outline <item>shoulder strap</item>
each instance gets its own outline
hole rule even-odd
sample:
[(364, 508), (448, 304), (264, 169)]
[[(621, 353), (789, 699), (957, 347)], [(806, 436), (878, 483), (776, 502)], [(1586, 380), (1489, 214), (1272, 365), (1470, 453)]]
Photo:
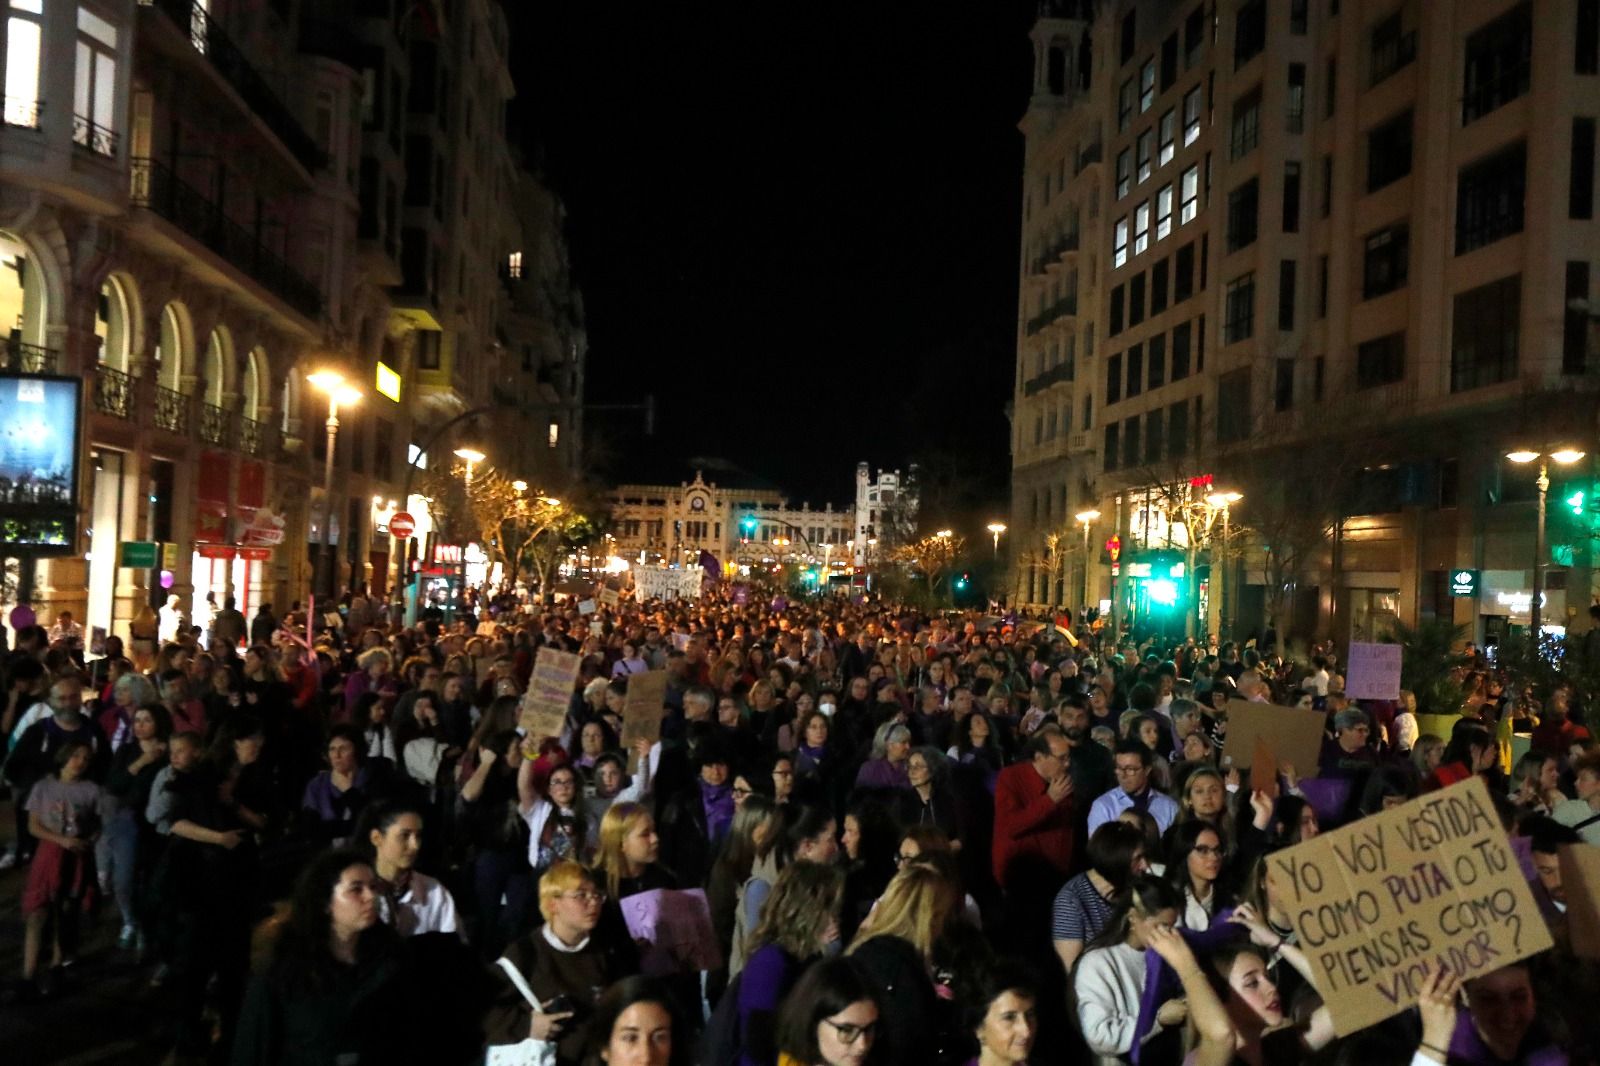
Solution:
[(497, 960), (497, 964), (505, 974), (508, 979), (519, 992), (534, 1012), (542, 1012), (543, 1008), (517, 967), (503, 956)]
[(1576, 831), (1594, 824), (1600, 821), (1600, 813), (1597, 813), (1569, 827)]

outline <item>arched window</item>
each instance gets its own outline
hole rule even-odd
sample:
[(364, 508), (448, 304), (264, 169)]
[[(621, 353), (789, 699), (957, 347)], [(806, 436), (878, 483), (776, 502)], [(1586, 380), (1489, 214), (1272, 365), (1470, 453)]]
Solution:
[(279, 428), (286, 435), (290, 435), (292, 431), (291, 419), (298, 419), (298, 386), (295, 372), (291, 372), (284, 377), (281, 393), (281, 408), (279, 414)]
[(231, 382), (229, 372), (232, 359), (232, 347), (231, 340), (225, 328), (218, 325), (213, 331), (208, 341), (205, 365), (205, 402), (217, 407), (222, 407)]
[(101, 286), (95, 322), (95, 332), (100, 341), (99, 350), (99, 361), (112, 369), (127, 373), (134, 342), (132, 329), (135, 318), (131, 289), (125, 281), (112, 274)]
[(27, 246), (4, 231), (0, 231), (0, 341), (14, 339), (24, 344), (41, 345), (45, 344), (46, 304), (46, 285), (38, 265)]
[(257, 347), (250, 352), (246, 363), (242, 394), (242, 412), (245, 418), (259, 421), (267, 383), (268, 361), (263, 348)]
[(183, 380), (192, 367), (193, 357), (189, 348), (187, 314), (178, 303), (169, 303), (164, 307), (161, 315), (158, 339), (154, 352), (157, 372), (157, 384), (175, 391), (181, 391)]

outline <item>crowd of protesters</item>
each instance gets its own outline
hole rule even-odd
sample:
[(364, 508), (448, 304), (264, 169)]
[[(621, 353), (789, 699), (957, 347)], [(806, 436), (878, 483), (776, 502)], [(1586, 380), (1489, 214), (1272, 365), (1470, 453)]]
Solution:
[[(711, 591), (697, 601), (576, 608), (497, 601), (474, 618), (401, 627), (367, 604), (334, 627), (291, 613), (279, 624), (179, 633), (131, 660), (115, 637), (88, 663), (74, 628), (30, 626), (10, 635), (0, 719), (16, 837), (5, 864), (23, 866), (24, 958), (8, 1011), (80, 990), (73, 966), (86, 922), (114, 923), (117, 949), (148, 969), (151, 1030), (171, 1041), (176, 1062), (293, 1063), (785, 1064), (1102, 1063), (1595, 1063), (1597, 968), (1572, 952), (1558, 853), (1567, 842), (1600, 843), (1600, 757), (1565, 687), (1532, 704), (1468, 662), (1470, 697), (1448, 736), (1420, 735), (1414, 703), (1346, 699), (1335, 650), (1117, 640), (1087, 624), (1070, 633), (1027, 618), (929, 615), (871, 599), (757, 603)], [(1466, 981), (1435, 973), (1416, 1008), (1339, 1038), (1263, 865), (1271, 852), (1475, 774), (1491, 785), (1556, 948)], [(703, 888), (722, 963), (715, 970), (647, 976), (618, 903), (641, 891)], [(1227, 703), (1235, 698), (1325, 710), (1328, 734), (1318, 767), (1283, 765), (1272, 790), (1226, 756)], [(579, 653), (582, 668), (560, 736), (525, 735), (520, 705), (540, 647)], [(629, 677), (657, 669), (669, 674), (659, 740), (621, 744)], [(1339, 810), (1318, 812), (1301, 778), (1345, 782)], [(1507, 766), (1510, 728), (1532, 729), (1531, 753)]]

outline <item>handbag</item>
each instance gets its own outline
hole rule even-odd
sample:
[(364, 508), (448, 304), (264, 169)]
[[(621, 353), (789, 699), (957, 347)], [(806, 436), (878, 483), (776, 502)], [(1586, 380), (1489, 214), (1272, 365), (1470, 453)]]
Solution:
[[(556, 1044), (552, 1041), (540, 1041), (530, 1036), (517, 1044), (489, 1046), (485, 1060), (486, 1066), (556, 1066)], [(522, 975), (508, 959), (502, 957), (497, 960), (497, 964), (534, 1012), (542, 1012), (542, 1006)]]

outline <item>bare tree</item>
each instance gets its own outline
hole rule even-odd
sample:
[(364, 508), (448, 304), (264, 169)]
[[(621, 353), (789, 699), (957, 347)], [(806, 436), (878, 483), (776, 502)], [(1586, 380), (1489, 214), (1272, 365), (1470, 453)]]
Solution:
[(890, 553), (889, 560), (905, 564), (926, 580), (930, 596), (935, 594), (938, 581), (952, 566), (965, 550), (965, 541), (963, 537), (955, 534), (948, 535), (932, 534), (898, 547)]

